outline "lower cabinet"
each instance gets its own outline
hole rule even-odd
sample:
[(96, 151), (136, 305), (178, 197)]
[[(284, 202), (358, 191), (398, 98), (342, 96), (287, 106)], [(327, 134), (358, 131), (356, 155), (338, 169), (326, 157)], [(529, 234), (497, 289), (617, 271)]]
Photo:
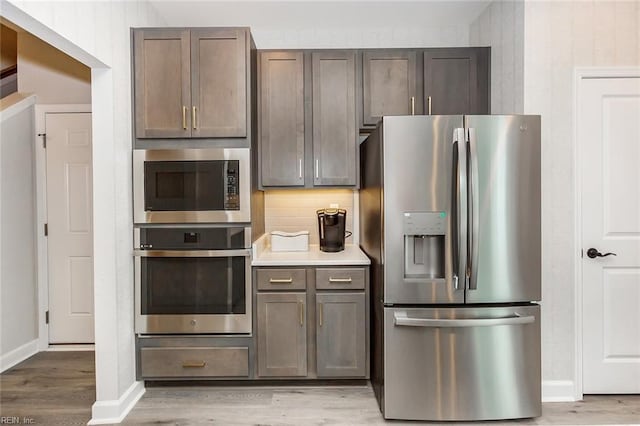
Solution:
[(316, 293), (316, 310), (317, 314), (316, 343), (317, 375), (323, 377), (366, 376), (366, 357), (367, 353), (366, 338), (365, 293)]
[(257, 315), (255, 325), (257, 378), (348, 378), (353, 379), (369, 377), (368, 275), (366, 267), (310, 267), (293, 269), (270, 267), (254, 268), (256, 309)]
[(306, 311), (306, 293), (258, 293), (257, 298), (257, 337), (258, 363), (258, 377), (294, 377), (307, 375), (307, 327), (305, 315)]

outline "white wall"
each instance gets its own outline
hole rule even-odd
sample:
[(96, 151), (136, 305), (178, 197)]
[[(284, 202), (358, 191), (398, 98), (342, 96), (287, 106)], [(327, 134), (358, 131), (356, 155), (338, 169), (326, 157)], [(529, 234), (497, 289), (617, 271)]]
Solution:
[(524, 1), (494, 1), (486, 8), (478, 18), (471, 23), (469, 32), (470, 46), (491, 46), (491, 114), (515, 114), (523, 112), (524, 104)]
[(91, 104), (91, 69), (34, 36), (26, 32), (18, 32), (17, 49), (17, 62), (19, 71), (18, 80), (18, 91), (22, 93), (31, 93), (36, 94), (38, 104)]
[(574, 68), (578, 66), (640, 66), (640, 2), (562, 1), (531, 2), (525, 4), (524, 113), (542, 114), (543, 186), (543, 298), (542, 311), (543, 379), (571, 389), (575, 382), (576, 359), (573, 352), (576, 340), (575, 321), (574, 267), (579, 258), (580, 247), (574, 247), (574, 199), (573, 172), (574, 160), (571, 144), (573, 136), (573, 100)]
[(94, 267), (96, 339), (96, 403), (93, 408), (93, 419), (98, 422), (117, 421), (141, 393), (141, 387), (135, 383), (133, 300), (131, 145), (130, 27), (145, 26), (161, 26), (165, 23), (146, 2), (104, 1), (100, 2), (68, 1), (35, 2), (16, 0), (0, 0), (2, 16), (92, 68), (93, 159), (94, 207)]
[[(35, 242), (35, 158), (33, 152), (34, 115), (33, 98), (21, 100), (1, 112), (0, 136), (0, 349), (1, 371), (33, 352), (29, 349), (38, 337), (37, 318), (38, 320), (36, 278), (37, 264)], [(21, 99), (18, 94), (13, 94), (2, 101), (12, 98)]]

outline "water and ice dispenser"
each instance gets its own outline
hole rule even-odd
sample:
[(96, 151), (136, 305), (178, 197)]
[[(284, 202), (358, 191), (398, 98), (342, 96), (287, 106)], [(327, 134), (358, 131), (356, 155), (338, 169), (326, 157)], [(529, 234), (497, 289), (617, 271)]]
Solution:
[(421, 278), (432, 279), (445, 278), (445, 250), (446, 216), (445, 212), (405, 212), (403, 220), (404, 246), (404, 278)]

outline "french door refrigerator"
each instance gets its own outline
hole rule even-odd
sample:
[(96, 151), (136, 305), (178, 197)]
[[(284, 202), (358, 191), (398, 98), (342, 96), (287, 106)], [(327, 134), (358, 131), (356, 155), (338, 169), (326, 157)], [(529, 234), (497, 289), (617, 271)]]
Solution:
[(372, 355), (372, 383), (381, 409), (386, 419), (437, 420), (484, 420), (535, 417), (541, 415), (540, 308), (536, 303), (541, 295), (540, 142), (540, 116), (406, 116), (384, 117), (374, 132), (361, 145), (360, 236), (362, 249), (371, 257), (373, 320)]

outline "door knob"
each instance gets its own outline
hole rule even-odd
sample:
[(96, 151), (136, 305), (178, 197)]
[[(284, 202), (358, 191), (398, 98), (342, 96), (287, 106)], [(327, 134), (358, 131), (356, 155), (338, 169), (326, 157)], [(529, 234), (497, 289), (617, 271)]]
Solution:
[(611, 256), (609, 255), (618, 256), (614, 253), (611, 253), (611, 252), (603, 254), (598, 251), (597, 249), (593, 248), (589, 248), (587, 251), (587, 255), (589, 258), (604, 257)]

